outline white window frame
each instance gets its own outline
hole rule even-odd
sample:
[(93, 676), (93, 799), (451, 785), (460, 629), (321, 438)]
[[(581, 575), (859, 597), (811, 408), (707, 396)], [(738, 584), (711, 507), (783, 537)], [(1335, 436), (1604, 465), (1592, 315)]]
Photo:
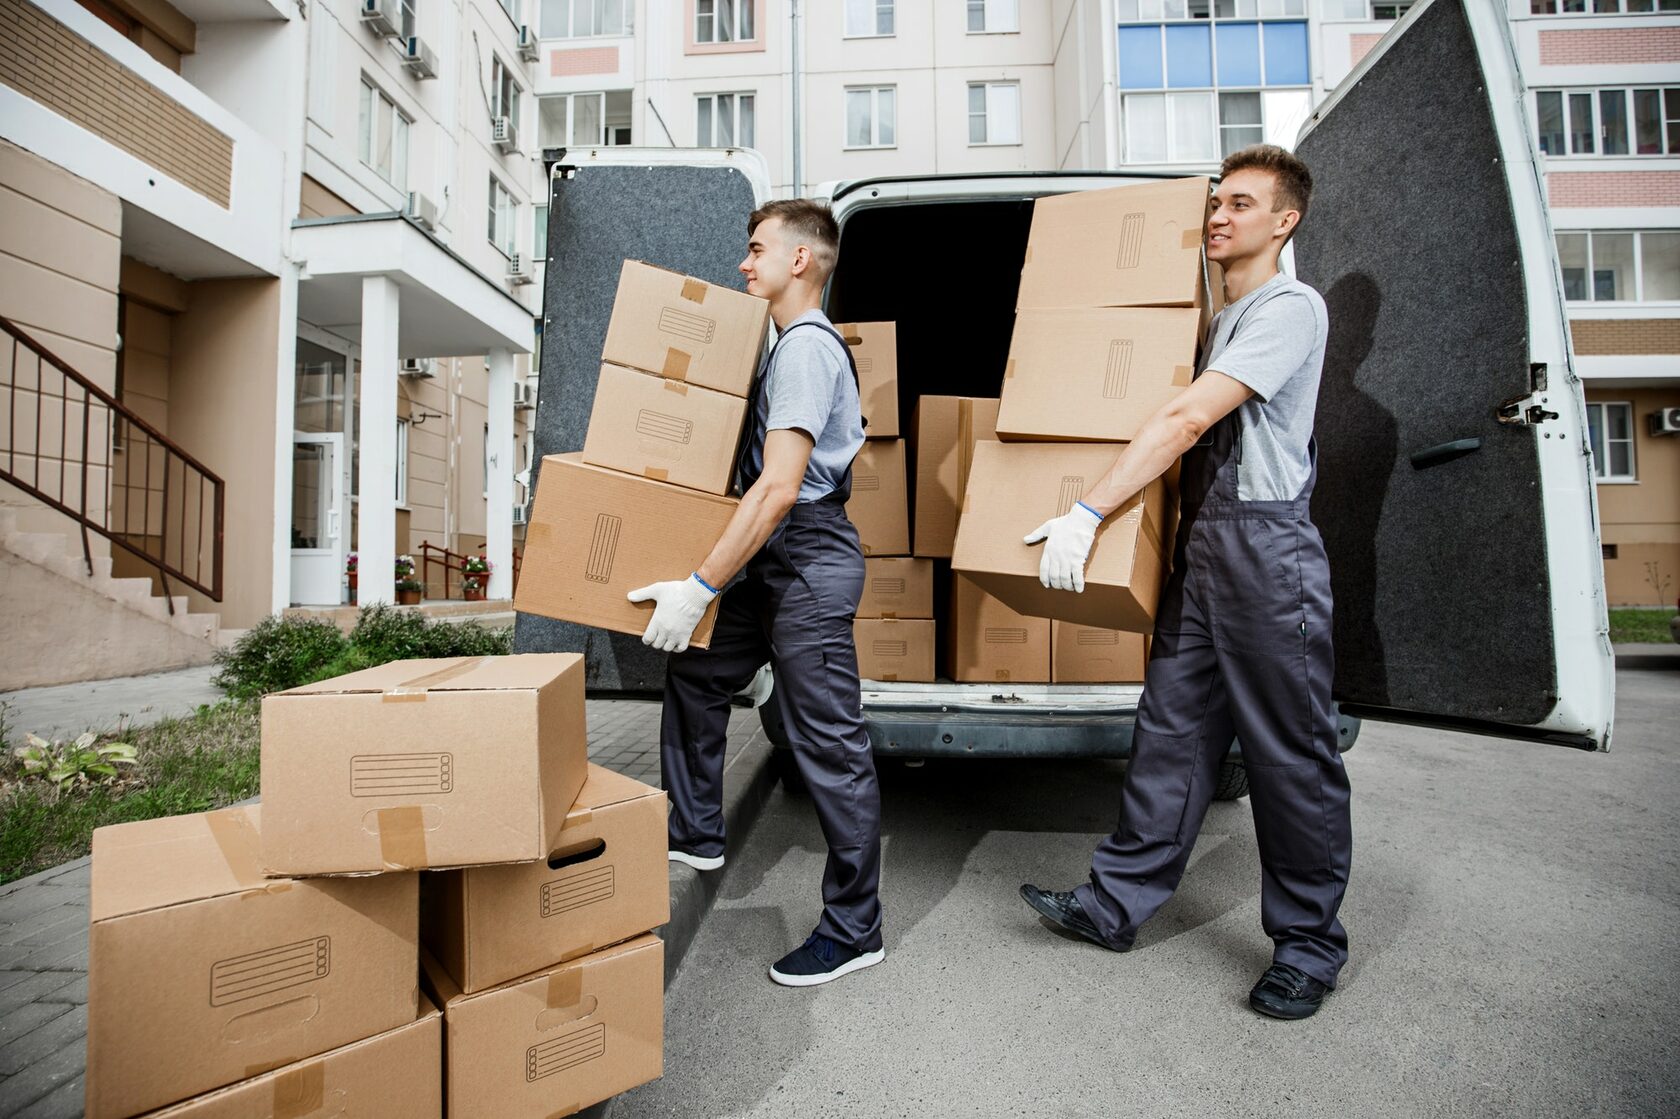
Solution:
[[(546, 203), (533, 204), (532, 245), (531, 258), (534, 264), (541, 266), (547, 264), (547, 224), (550, 206)], [(540, 327), (538, 333), (540, 338)]]
[(515, 76), (517, 69), (503, 62), (500, 56), (492, 54), (492, 63), (490, 100), (492, 117), (507, 117), (518, 130), (522, 123), (519, 117), (524, 90)]
[[(1259, 95), (1261, 109), (1259, 126), (1262, 143), (1267, 142), (1268, 122), (1267, 95), (1294, 92), (1309, 92), (1309, 86), (1254, 86), (1220, 87), (1216, 86), (1157, 90), (1129, 90), (1122, 93), (1122, 157), (1126, 163), (1178, 163), (1191, 164), (1218, 163), (1223, 157), (1223, 141), (1225, 133), (1232, 128), (1254, 128), (1254, 124), (1228, 125), (1221, 117), (1220, 100), (1221, 95), (1250, 94)], [(1152, 160), (1133, 152), (1131, 130), (1132, 110), (1129, 101), (1154, 98), (1165, 99), (1177, 95), (1209, 96), (1209, 109), (1212, 115), (1212, 133), (1215, 149), (1211, 156), (1181, 155), (1175, 151), (1176, 137), (1169, 118), (1167, 125), (1168, 152), (1165, 160)]]
[[(412, 119), (368, 75), (362, 74), (360, 82), (358, 113), (358, 154), (361, 162), (382, 179), (401, 190), (406, 190), (408, 179), (408, 161)], [(390, 165), (389, 170), (380, 168), (375, 150), (378, 128), (377, 114), (388, 114), (390, 118), (391, 138)]]
[[(604, 15), (608, 0), (553, 0), (564, 7), (566, 13), (565, 30), (553, 30), (548, 26), (543, 0), (533, 0), (541, 25), (537, 31), (542, 39), (581, 39), (631, 36), (634, 32), (634, 0), (621, 0), (619, 8), (621, 17), (619, 28), (612, 30), (602, 30), (605, 21)], [(596, 30), (580, 34), (573, 30), (577, 25), (577, 13), (580, 8), (589, 11), (591, 18), (591, 24)]]
[[(1555, 230), (1554, 240), (1567, 236), (1586, 236), (1587, 243), (1586, 283), (1587, 299), (1567, 299), (1569, 306), (1601, 305), (1606, 306), (1625, 306), (1633, 304), (1653, 304), (1657, 306), (1680, 306), (1680, 301), (1670, 300), (1646, 299), (1644, 293), (1644, 238), (1646, 234), (1680, 234), (1680, 229), (1606, 229), (1589, 230), (1571, 229)], [(1595, 237), (1599, 236), (1632, 235), (1633, 278), (1631, 299), (1601, 300), (1593, 298), (1595, 274), (1593, 263)], [(1556, 248), (1560, 263), (1560, 275), (1562, 268), (1562, 253), (1560, 243)]]
[[(968, 28), (967, 33), (972, 35), (1020, 33), (1019, 7), (1021, 0), (966, 0)], [(980, 25), (977, 29), (973, 25), (976, 14), (980, 19)]]
[[(693, 42), (697, 45), (728, 45), (742, 43), (754, 43), (759, 41), (759, 30), (756, 15), (756, 0), (694, 0)], [(724, 25), (732, 20), (725, 17), (732, 17), (733, 26), (726, 29)]]
[(1115, 10), (1116, 23), (1158, 23), (1180, 21), (1236, 20), (1244, 22), (1275, 19), (1308, 20), (1308, 0), (1117, 0)]
[[(1323, 21), (1374, 22), (1394, 21), (1406, 12), (1417, 0), (1340, 0), (1339, 5), (1326, 0)], [(1357, 12), (1349, 11), (1357, 7)]]
[(539, 107), (537, 124), (539, 140), (541, 145), (543, 127), (541, 106), (543, 102), (565, 101), (565, 122), (563, 128), (563, 137), (559, 144), (543, 144), (548, 146), (571, 147), (578, 143), (574, 138), (577, 115), (575, 111), (577, 100), (581, 98), (595, 98), (599, 100), (600, 129), (596, 139), (581, 141), (586, 146), (605, 146), (608, 129), (606, 122), (606, 91), (588, 91), (576, 93), (543, 95), (538, 97)]
[[(1541, 139), (1539, 106), (1543, 97), (1554, 94), (1561, 98), (1565, 143), (1572, 150), (1562, 153), (1541, 153), (1547, 159), (1591, 160), (1596, 159), (1652, 159), (1680, 157), (1680, 146), (1669, 145), (1670, 121), (1680, 126), (1680, 114), (1670, 118), (1668, 111), (1669, 92), (1680, 92), (1680, 85), (1647, 83), (1631, 86), (1548, 87), (1534, 90), (1535, 137), (1538, 146)], [(1659, 133), (1663, 150), (1651, 153), (1637, 152), (1637, 124), (1633, 94), (1646, 91), (1656, 91), (1659, 102)], [(1617, 92), (1622, 94), (1628, 152), (1609, 154), (1604, 152), (1604, 126), (1602, 116), (1602, 95)], [(1587, 95), (1591, 104), (1593, 151), (1574, 152), (1570, 97)]]
[[(1651, 15), (1680, 13), (1680, 0), (1531, 0), (1529, 15), (1536, 17), (1563, 16)], [(1613, 6), (1602, 10), (1599, 5), (1608, 3)], [(1577, 5), (1571, 10), (1564, 10), (1566, 4)], [(1637, 8), (1630, 6), (1636, 3), (1641, 4)]]
[(493, 247), (510, 259), (517, 251), (518, 199), (492, 170), (489, 174), (488, 223), (488, 238)]
[[(1632, 401), (1590, 401), (1585, 404), (1589, 415), (1597, 410), (1599, 439), (1592, 439), (1592, 423), (1588, 423), (1588, 437), (1592, 442), (1591, 450), (1595, 483), (1604, 484), (1637, 484), (1637, 432)], [(1613, 441), (1627, 444), (1629, 472), (1625, 474), (1610, 474), (1609, 448), (1612, 441), (1609, 436), (1608, 412), (1610, 408), (1625, 409), (1628, 421), (1628, 438)], [(1599, 442), (1603, 442), (1604, 454), (1600, 454)]]
[(395, 507), (400, 508), (408, 508), (408, 458), (411, 423), (410, 419), (398, 418), (395, 451), (396, 476), (395, 491)]
[[(756, 91), (745, 90), (741, 91), (721, 91), (696, 95), (696, 143), (698, 147), (715, 147), (748, 148), (753, 147), (756, 140)], [(720, 98), (730, 98), (730, 109), (732, 116), (732, 142), (728, 144), (717, 144)], [(708, 102), (711, 106), (710, 114), (711, 136), (700, 135), (699, 114), (701, 105)], [(753, 135), (742, 139), (741, 127), (743, 100), (749, 104)]]
[(843, 39), (896, 37), (896, 0), (855, 0), (873, 15), (872, 29), (866, 30), (853, 26), (853, 0), (841, 0), (842, 6)]
[[(844, 110), (845, 114), (843, 150), (886, 150), (897, 148), (897, 87), (893, 85), (877, 86), (847, 86), (844, 90)], [(852, 129), (851, 110), (853, 94), (869, 94), (870, 143), (856, 144), (851, 142)], [(883, 118), (890, 114), (883, 114), (881, 107), (883, 93), (889, 98), (891, 105), (890, 120), (886, 122), (889, 139), (885, 141), (881, 139)]]
[[(986, 135), (984, 140), (973, 139), (973, 122), (976, 115), (970, 107), (966, 114), (969, 124), (968, 147), (1018, 147), (1024, 143), (1023, 120), (1024, 116), (1020, 80), (1001, 81), (970, 82), (966, 84), (965, 97), (971, 99), (973, 90), (980, 88), (986, 89), (984, 118)], [(1000, 88), (1012, 88), (1015, 92), (1015, 140), (994, 140), (992, 92)]]

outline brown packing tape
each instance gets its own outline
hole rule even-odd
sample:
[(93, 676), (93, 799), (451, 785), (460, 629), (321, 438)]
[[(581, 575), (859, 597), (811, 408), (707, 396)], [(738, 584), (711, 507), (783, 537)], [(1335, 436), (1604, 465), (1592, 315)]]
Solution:
[(1203, 231), (1199, 228), (1192, 230), (1188, 229), (1183, 231), (1181, 238), (1181, 249), (1200, 248), (1203, 238)]
[(546, 1007), (550, 1010), (564, 1009), (576, 1006), (582, 1001), (583, 966), (564, 968), (551, 973), (548, 978), (545, 1002)]
[(884, 611), (880, 615), (883, 620), (898, 620), (898, 616), (896, 612)]
[(429, 866), (426, 845), (423, 809), (419, 805), (378, 809), (376, 816), (379, 834), (381, 861), (384, 869), (394, 871), (423, 869)]
[(1189, 386), (1192, 382), (1193, 376), (1193, 367), (1186, 365), (1175, 365), (1172, 384), (1181, 387)]
[(685, 382), (667, 378), (662, 380), (662, 384), (665, 391), (672, 392), (684, 396), (688, 395), (689, 387)]
[(697, 303), (704, 303), (707, 292), (707, 284), (703, 281), (692, 278), (684, 278), (681, 294), (682, 298)]
[(1004, 380), (1007, 381), (1014, 377), (1016, 368), (1016, 360), (1011, 357), (1006, 362)]
[(592, 810), (585, 808), (574, 808), (565, 815), (563, 827), (567, 829), (584, 827), (592, 823), (593, 817)]
[(653, 467), (646, 467), (642, 472), (644, 476), (652, 480), (664, 482), (668, 481), (669, 477), (669, 469)]
[(269, 884), (262, 873), (256, 852), (255, 829), (243, 808), (226, 808), (206, 813), (206, 823), (230, 872), (242, 888), (262, 891)]
[(243, 1079), (251, 1079), (295, 1063), (303, 1059), (302, 1055), (257, 1063), (245, 1067)]
[(318, 1060), (307, 1065), (283, 1072), (275, 1079), (271, 1104), (272, 1119), (302, 1119), (320, 1110), (324, 1101), (324, 1064)]
[(884, 673), (879, 678), (885, 682), (896, 682), (899, 676), (895, 673)]
[(685, 380), (687, 376), (691, 359), (690, 355), (674, 348), (668, 348), (664, 362), (661, 369), (661, 375), (667, 378), (675, 380)]
[(383, 698), (387, 701), (399, 701), (425, 698), (425, 693), (430, 689), (452, 681), (483, 665), (491, 658), (486, 656), (458, 658), (452, 665), (410, 679), (385, 691)]

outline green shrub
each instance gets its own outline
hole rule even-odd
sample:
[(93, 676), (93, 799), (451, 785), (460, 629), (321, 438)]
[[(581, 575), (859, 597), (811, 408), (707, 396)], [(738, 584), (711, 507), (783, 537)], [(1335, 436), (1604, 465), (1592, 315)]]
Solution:
[(317, 671), (343, 654), (347, 648), (347, 640), (334, 623), (318, 619), (275, 616), (268, 617), (249, 630), (230, 648), (219, 650), (215, 658), (219, 671), (212, 681), (234, 699), (257, 698), (266, 693), (291, 688), (319, 677)]
[(394, 660), (409, 659), (424, 656), (426, 621), (420, 611), (399, 609), (388, 604), (381, 603), (362, 607), (358, 612), (357, 621), (349, 636), (349, 645), (365, 656), (369, 665), (381, 664)]

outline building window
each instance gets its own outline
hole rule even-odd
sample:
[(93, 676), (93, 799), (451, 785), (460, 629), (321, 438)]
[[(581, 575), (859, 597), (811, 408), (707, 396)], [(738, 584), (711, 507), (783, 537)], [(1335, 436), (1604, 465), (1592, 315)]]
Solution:
[(754, 95), (749, 93), (720, 93), (703, 95), (697, 97), (697, 145), (701, 147), (752, 147), (754, 143)]
[(1287, 145), (1310, 109), (1307, 90), (1253, 90), (1249, 91), (1209, 91), (1127, 94), (1123, 99), (1125, 161), (1137, 163), (1215, 162), (1243, 147), (1269, 140)]
[(968, 33), (1013, 33), (1019, 31), (1018, 0), (967, 0)]
[(626, 91), (592, 92), (564, 95), (542, 96), (538, 98), (538, 135), (540, 148), (630, 144), (631, 92)]
[(399, 0), (401, 35), (406, 38), (417, 34), (417, 21), (416, 12), (418, 0)]
[(1541, 150), (1551, 156), (1580, 155), (1624, 156), (1680, 154), (1680, 88), (1545, 90), (1536, 91), (1536, 112)]
[(1306, 18), (1306, 0), (1116, 0), (1116, 15), (1119, 22), (1154, 22), (1184, 20), (1231, 19)]
[(410, 119), (397, 108), (394, 102), (364, 76), (360, 86), (359, 139), (359, 154), (362, 162), (400, 190), (406, 189)]
[(410, 425), (410, 420), (400, 418), (397, 422), (395, 457), (396, 473), (395, 504), (399, 507), (407, 507), (408, 458)]
[[(547, 204), (533, 206), (534, 219), (533, 224), (532, 259), (538, 263), (546, 263), (548, 240), (547, 232), (549, 209)], [(540, 340), (540, 327), (537, 335)], [(533, 362), (537, 359), (533, 353)]]
[(489, 242), (510, 259), (516, 252), (516, 224), (517, 204), (512, 195), (499, 179), (492, 172), (489, 177), (488, 222)]
[(1414, 0), (1326, 0), (1324, 20), (1368, 21), (1386, 21), (1398, 19), (1412, 6)]
[(1609, 403), (1590, 402), (1586, 405), (1595, 480), (1618, 482), (1635, 482), (1633, 407), (1629, 402)]
[(517, 129), (519, 122), (521, 88), (514, 76), (513, 68), (505, 65), (499, 57), (492, 58), (491, 117), (506, 117)]
[(1566, 300), (1581, 302), (1680, 302), (1680, 231), (1593, 231), (1589, 232), (1558, 232), (1556, 241)]
[(722, 44), (753, 41), (756, 36), (754, 17), (755, 0), (695, 0), (695, 32), (694, 39), (696, 44)]
[(1020, 84), (1013, 82), (996, 83), (972, 83), (968, 85), (969, 140), (970, 146), (987, 145), (1017, 145), (1021, 143)]
[(1631, 14), (1644, 14), (1662, 12), (1680, 12), (1680, 0), (1530, 0), (1531, 15), (1556, 15), (1579, 14), (1593, 15), (1626, 13)]
[(633, 33), (633, 0), (540, 0), (540, 33), (543, 38), (577, 38), (603, 36), (625, 36)]
[(849, 38), (860, 37), (883, 37), (895, 35), (895, 0), (844, 0), (844, 35)]
[(896, 86), (866, 88), (849, 88), (845, 91), (846, 103), (846, 148), (888, 148), (896, 146)]

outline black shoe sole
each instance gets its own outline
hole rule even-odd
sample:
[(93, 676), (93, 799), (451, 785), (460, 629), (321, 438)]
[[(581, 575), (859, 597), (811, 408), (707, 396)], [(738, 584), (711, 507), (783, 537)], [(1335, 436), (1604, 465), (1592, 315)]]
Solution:
[(1063, 919), (1058, 910), (1041, 903), (1035, 896), (1030, 895), (1023, 886), (1020, 893), (1023, 900), (1038, 914), (1057, 928), (1061, 929), (1088, 942), (1112, 951), (1124, 951), (1124, 949), (1116, 949), (1107, 943), (1093, 930), (1088, 930), (1069, 924)]

